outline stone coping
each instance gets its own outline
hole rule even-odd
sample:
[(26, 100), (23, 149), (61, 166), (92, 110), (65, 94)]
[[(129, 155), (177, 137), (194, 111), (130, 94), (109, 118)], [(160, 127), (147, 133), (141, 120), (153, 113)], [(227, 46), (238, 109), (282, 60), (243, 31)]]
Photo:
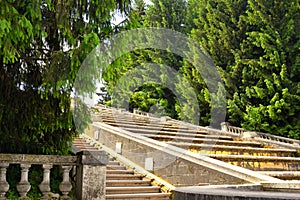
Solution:
[(63, 165), (76, 165), (77, 157), (78, 156), (70, 156), (50, 155), (44, 155), (24, 154), (0, 154), (0, 163), (20, 164), (44, 164)]
[[(300, 199), (300, 195), (298, 192), (294, 192), (286, 191), (288, 192), (278, 191), (265, 191), (263, 185), (257, 184), (246, 184), (244, 185), (222, 185), (214, 186), (216, 185), (210, 186), (193, 186), (177, 188), (175, 190), (175, 195), (174, 200), (182, 200), (193, 199), (197, 200), (204, 199), (222, 199), (226, 200), (231, 199), (247, 199), (252, 200), (257, 199), (262, 200), (273, 199), (271, 200), (280, 199), (289, 200)], [(285, 183), (264, 183), (267, 184), (275, 184), (278, 190), (278, 184), (281, 185)]]
[(275, 182), (282, 180), (275, 178), (265, 175), (260, 174), (250, 170), (240, 167), (231, 165), (227, 163), (208, 157), (208, 156), (196, 154), (192, 152), (187, 151), (184, 149), (168, 144), (145, 137), (128, 131), (99, 122), (94, 122), (93, 125), (96, 128), (102, 129), (110, 132), (121, 137), (123, 137), (153, 148), (158, 149), (166, 153), (189, 161), (216, 171), (236, 177), (251, 183), (255, 183), (263, 181), (268, 181)]

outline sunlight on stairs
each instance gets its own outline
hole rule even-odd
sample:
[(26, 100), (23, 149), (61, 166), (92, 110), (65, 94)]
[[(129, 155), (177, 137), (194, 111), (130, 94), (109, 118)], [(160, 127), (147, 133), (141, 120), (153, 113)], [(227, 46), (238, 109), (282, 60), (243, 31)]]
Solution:
[(146, 137), (185, 149), (197, 154), (204, 154), (212, 158), (234, 165), (242, 167), (285, 180), (300, 180), (300, 164), (299, 151), (282, 147), (281, 147), (250, 140), (244, 140), (238, 137), (234, 137), (230, 135), (223, 135), (219, 133), (207, 132), (199, 127), (192, 125), (190, 126), (185, 123), (171, 119), (166, 121), (166, 119), (133, 114), (128, 112), (120, 112), (110, 108), (99, 106), (97, 111), (94, 116), (94, 121), (99, 121), (109, 125), (118, 127), (124, 130), (139, 134)]

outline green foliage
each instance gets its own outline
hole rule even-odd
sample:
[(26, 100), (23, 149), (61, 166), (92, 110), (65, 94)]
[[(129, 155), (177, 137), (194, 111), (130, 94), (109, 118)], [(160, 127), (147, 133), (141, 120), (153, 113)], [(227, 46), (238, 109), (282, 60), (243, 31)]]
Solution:
[[(193, 52), (189, 62), (167, 50), (147, 49), (134, 51), (123, 56), (115, 61), (113, 65), (104, 72), (104, 78), (107, 82), (108, 92), (127, 93), (123, 96), (111, 101), (111, 105), (115, 105), (114, 101), (126, 102), (130, 100), (130, 108), (135, 107), (146, 111), (151, 110), (151, 106), (155, 105), (160, 108), (164, 108), (170, 116), (175, 116), (179, 119), (203, 125), (216, 124), (220, 121), (211, 121), (212, 114), (223, 115), (225, 99), (219, 97), (226, 95), (227, 99), (227, 120), (234, 125), (241, 126), (247, 129), (267, 132), (299, 139), (300, 113), (299, 107), (300, 87), (299, 79), (300, 65), (299, 49), (300, 42), (299, 37), (300, 11), (299, 0), (284, 1), (278, 0), (193, 0), (186, 1), (172, 0), (161, 1), (154, 0), (153, 5), (146, 7), (145, 14), (139, 20), (141, 27), (152, 27), (167, 28), (187, 34), (195, 41), (211, 56), (225, 84), (225, 89), (218, 83), (218, 89), (210, 91), (210, 86), (217, 83), (214, 74), (218, 73), (205, 66), (205, 59), (199, 63), (202, 58), (195, 49), (188, 49)], [(186, 82), (180, 82), (177, 76), (176, 90), (187, 103), (186, 105), (198, 105), (200, 110), (192, 110), (189, 106), (181, 105), (175, 93), (166, 99), (170, 91), (162, 92), (166, 89), (161, 84), (151, 83), (141, 88), (142, 82), (136, 83), (135, 79), (125, 81), (121, 78), (137, 67), (147, 63), (156, 63), (160, 66), (164, 65), (169, 66), (185, 78)], [(116, 89), (115, 85), (136, 86), (133, 94), (124, 92), (121, 88)], [(159, 79), (163, 82), (167, 74), (162, 71), (157, 71), (156, 74), (164, 74)], [(151, 77), (155, 70), (147, 69)], [(200, 120), (195, 116), (200, 112)], [(134, 76), (142, 76), (142, 74), (134, 74)], [(192, 97), (196, 93), (196, 100)]]
[[(126, 107), (125, 102), (129, 103), (129, 109), (137, 108), (141, 110), (153, 112), (158, 115), (167, 115), (178, 119), (178, 112), (176, 112), (176, 98), (173, 89), (175, 89), (175, 84), (172, 89), (166, 87), (167, 80), (169, 79), (169, 75), (165, 69), (169, 67), (175, 71), (181, 67), (182, 59), (168, 50), (150, 49), (144, 49), (142, 50), (136, 50), (120, 57), (109, 67), (104, 72), (103, 77), (107, 84), (106, 86), (109, 93), (119, 95), (113, 97), (111, 102), (109, 104), (117, 107), (121, 106)], [(184, 31), (186, 2), (182, 0), (170, 0), (166, 1), (153, 1), (152, 4), (145, 7), (137, 6), (139, 12), (146, 8), (145, 15), (130, 20), (127, 28), (131, 28), (131, 24), (137, 24), (136, 20), (140, 22), (140, 27), (154, 27), (167, 28), (182, 32)], [(139, 73), (129, 76), (137, 78), (129, 78), (123, 79), (130, 73), (136, 69), (140, 69), (143, 68)], [(158, 68), (144, 66), (148, 63), (154, 63), (161, 67)], [(128, 88), (132, 88), (131, 94), (128, 92)], [(142, 82), (146, 80), (154, 80), (151, 82)], [(143, 5), (140, 1), (137, 5)]]
[(300, 9), (299, 0), (286, 1), (278, 0), (220, 0), (216, 1), (202, 0), (197, 4), (196, 1), (189, 1), (193, 7), (189, 9), (197, 13), (198, 17), (192, 21), (194, 22), (191, 35), (203, 48), (207, 50), (220, 70), (226, 85), (226, 89), (228, 98), (228, 119), (232, 124), (242, 126), (247, 129), (267, 132), (295, 138), (299, 138), (299, 108), (299, 74), (300, 70), (299, 65), (299, 31), (300, 17), (299, 13)]
[[(110, 34), (115, 31), (111, 24), (112, 12), (116, 10), (126, 13), (130, 11), (130, 0), (87, 1), (77, 1), (65, 0), (61, 1), (43, 0), (34, 1), (30, 0), (21, 1), (11, 0), (2, 0), (0, 4), (0, 90), (0, 152), (40, 153), (53, 154), (67, 154), (73, 137), (80, 133), (86, 125), (86, 120), (79, 125), (76, 131), (70, 104), (70, 97), (73, 91), (73, 84), (77, 73), (83, 61), (91, 50)], [(94, 88), (87, 85), (85, 90), (91, 90)], [(87, 77), (92, 72), (86, 72)]]

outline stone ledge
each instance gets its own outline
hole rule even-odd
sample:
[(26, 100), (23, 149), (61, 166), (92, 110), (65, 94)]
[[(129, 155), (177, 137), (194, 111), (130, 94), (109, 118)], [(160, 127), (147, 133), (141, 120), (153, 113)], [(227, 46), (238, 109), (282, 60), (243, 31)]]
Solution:
[(273, 191), (277, 191), (294, 192), (298, 192), (299, 198), (300, 200), (300, 181), (294, 180), (290, 180), (292, 181), (276, 182), (261, 182), (261, 184), (264, 190)]
[(175, 190), (174, 196), (174, 200), (187, 200), (191, 199), (196, 200), (203, 200), (207, 199), (214, 200), (236, 200), (240, 199), (247, 200), (274, 200), (278, 199), (291, 200), (299, 199), (299, 193), (293, 192), (284, 192), (264, 191), (262, 186), (258, 184), (252, 184), (254, 185), (247, 184), (249, 185), (233, 185), (211, 186), (201, 186), (197, 187), (197, 186), (177, 188)]
[(21, 163), (26, 164), (24, 163), (33, 164), (44, 164), (63, 165), (76, 165), (77, 156), (70, 156), (50, 155), (44, 155), (24, 154), (0, 154), (0, 163), (4, 163), (19, 164)]

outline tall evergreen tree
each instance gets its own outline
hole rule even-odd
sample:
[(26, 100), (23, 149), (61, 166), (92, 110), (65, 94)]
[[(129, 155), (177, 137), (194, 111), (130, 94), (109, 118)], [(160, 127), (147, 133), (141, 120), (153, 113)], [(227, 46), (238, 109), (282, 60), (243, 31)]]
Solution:
[(241, 67), (241, 83), (238, 90), (234, 95), (234, 98), (229, 103), (229, 115), (234, 114), (239, 116), (230, 118), (231, 122), (238, 123), (237, 120), (242, 119), (242, 125), (247, 129), (267, 132), (296, 138), (300, 138), (300, 100), (300, 85), (299, 81), (300, 67), (300, 39), (299, 35), (300, 13), (300, 7), (299, 0), (286, 1), (278, 0), (248, 0), (248, 10), (243, 21), (247, 29), (246, 38), (241, 44), (240, 51), (233, 70)]
[(191, 35), (211, 56), (221, 72), (226, 85), (228, 101), (228, 120), (235, 125), (242, 126), (247, 129), (268, 132), (298, 138), (299, 134), (299, 38), (299, 0), (286, 1), (280, 0), (202, 0), (197, 3), (190, 1), (190, 4), (194, 6), (191, 10), (197, 13), (197, 18), (193, 20), (195, 28), (191, 31)]
[(72, 112), (70, 108), (70, 96), (75, 78), (81, 63), (92, 49), (113, 30), (111, 25), (112, 11), (117, 10), (130, 12), (130, 1), (124, 0), (96, 1), (62, 0), (26, 0), (22, 1), (12, 0), (1, 0), (0, 5), (0, 94), (0, 152), (42, 153), (65, 153), (76, 133)]

